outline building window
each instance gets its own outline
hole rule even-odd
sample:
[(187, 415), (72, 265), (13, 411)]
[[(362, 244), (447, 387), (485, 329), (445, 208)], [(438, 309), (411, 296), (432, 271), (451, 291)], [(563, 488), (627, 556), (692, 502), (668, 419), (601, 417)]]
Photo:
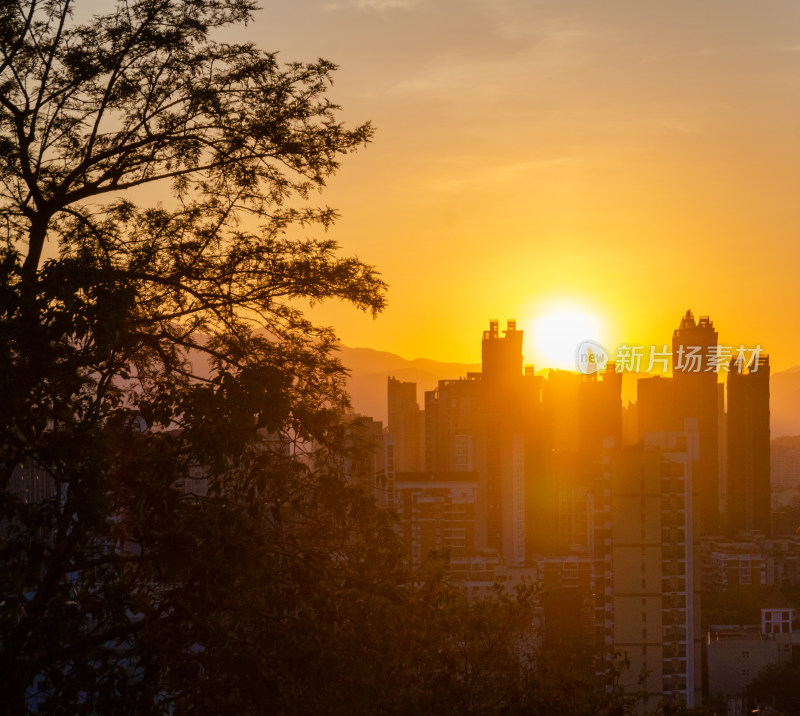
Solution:
[(743, 585), (749, 585), (752, 583), (751, 572), (751, 560), (748, 558), (741, 558), (739, 564), (739, 583)]

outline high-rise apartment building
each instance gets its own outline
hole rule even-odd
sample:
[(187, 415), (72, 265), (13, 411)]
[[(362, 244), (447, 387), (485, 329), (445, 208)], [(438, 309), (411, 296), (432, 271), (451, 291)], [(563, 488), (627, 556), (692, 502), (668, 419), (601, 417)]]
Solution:
[[(497, 321), (492, 321), (482, 340), (482, 373), (469, 373), (465, 379), (440, 381), (436, 390), (425, 393), (425, 468), (431, 472), (476, 472), (478, 482), (476, 548), (496, 550), (508, 565), (524, 565), (526, 558), (526, 521), (527, 435), (530, 431), (531, 415), (536, 413), (538, 380), (533, 375), (523, 376), (522, 355), (523, 331), (517, 331), (515, 321), (509, 321), (502, 336)], [(527, 399), (536, 392), (536, 403)]]
[(655, 703), (662, 700), (693, 706), (701, 700), (701, 655), (699, 562), (695, 559), (697, 539), (698, 516), (694, 509), (696, 494), (694, 472), (699, 453), (699, 436), (696, 420), (687, 420), (684, 431), (648, 433), (641, 446), (607, 450), (596, 490), (595, 538), (598, 636), (603, 644), (626, 652), (630, 660), (627, 680), (634, 684), (639, 673), (648, 673), (643, 688)]
[(523, 331), (517, 329), (515, 320), (506, 321), (508, 326), (501, 337), (499, 333), (499, 322), (495, 320), (490, 320), (490, 329), (483, 332), (482, 345), (482, 376), (488, 388), (492, 390), (502, 390), (516, 387), (523, 372), (523, 357), (522, 353)]
[(731, 361), (727, 382), (727, 530), (730, 535), (755, 531), (770, 537), (771, 527), (770, 437), (769, 379), (770, 369), (768, 357), (761, 354), (747, 370), (740, 358)]
[(710, 318), (703, 315), (696, 321), (691, 311), (687, 311), (672, 337), (672, 377), (656, 376), (637, 381), (637, 405), (638, 435), (641, 440), (646, 432), (681, 430), (686, 418), (696, 418), (699, 442), (698, 464), (695, 469), (695, 479), (698, 489), (698, 505), (699, 528), (704, 535), (720, 534), (720, 477), (719, 438), (723, 405), (723, 385), (718, 383), (718, 373), (714, 368), (718, 350), (718, 335)]
[(696, 322), (690, 309), (682, 319), (678, 328), (674, 331), (672, 340), (673, 378), (675, 407), (681, 420), (687, 418), (696, 418), (699, 441), (699, 453), (695, 476), (699, 492), (699, 504), (695, 507), (699, 510), (700, 528), (704, 534), (719, 534), (721, 528), (720, 521), (719, 456), (718, 452), (719, 418), (722, 408), (721, 389), (718, 385), (718, 373), (713, 370), (708, 370), (710, 363), (717, 355), (718, 335), (709, 317), (701, 316)]
[(477, 476), (471, 472), (428, 473), (424, 472), (397, 473), (395, 483), (395, 505), (398, 517), (398, 527), (414, 568), (419, 570), (431, 552), (446, 552), (451, 561), (462, 561), (475, 555), (476, 504), (477, 500)]
[(425, 467), (424, 458), (424, 413), (418, 406), (416, 394), (417, 387), (415, 382), (404, 382), (389, 376), (387, 385), (388, 407), (388, 431), (393, 437), (396, 454), (395, 467), (398, 472), (413, 472), (420, 471)]

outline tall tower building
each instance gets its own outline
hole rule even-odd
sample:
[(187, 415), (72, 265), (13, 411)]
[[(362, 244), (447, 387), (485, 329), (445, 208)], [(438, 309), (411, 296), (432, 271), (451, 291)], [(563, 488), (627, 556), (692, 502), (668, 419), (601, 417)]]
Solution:
[(721, 411), (721, 390), (718, 386), (718, 373), (709, 369), (709, 356), (717, 356), (718, 334), (708, 316), (701, 316), (697, 322), (689, 309), (684, 316), (678, 328), (674, 331), (672, 341), (674, 409), (680, 419), (697, 418), (699, 454), (695, 478), (699, 493), (698, 506), (702, 534), (711, 535), (720, 534), (719, 443), (719, 415)]
[(477, 428), (483, 401), (482, 381), (480, 374), (470, 373), (466, 379), (440, 380), (435, 390), (425, 392), (424, 439), (425, 470), (429, 472), (445, 472), (471, 470), (470, 464), (474, 462), (474, 451), (477, 438)]
[(728, 376), (727, 453), (728, 458), (727, 513), (727, 530), (732, 537), (741, 532), (758, 531), (769, 537), (771, 529), (770, 436), (769, 384), (770, 370), (768, 356), (760, 355), (747, 371), (739, 358), (732, 360)]
[(517, 331), (515, 321), (510, 320), (502, 337), (496, 320), (492, 321), (482, 340), (482, 373), (469, 373), (465, 379), (439, 381), (437, 390), (425, 392), (425, 465), (428, 472), (474, 472), (477, 476), (476, 540), (478, 549), (496, 549), (508, 565), (524, 565), (526, 558), (526, 437), (535, 407), (527, 405), (530, 397), (538, 398), (539, 383), (534, 376), (522, 376), (522, 331)]
[(489, 330), (483, 332), (482, 347), (482, 375), (486, 384), (492, 389), (511, 387), (518, 383), (523, 373), (523, 357), (522, 352), (523, 332), (516, 329), (516, 320), (508, 320), (506, 329), (503, 336), (499, 336), (499, 322), (491, 319)]
[(619, 443), (622, 439), (622, 372), (617, 372), (615, 362), (608, 362), (605, 372), (582, 375), (578, 391), (578, 434), (579, 438), (578, 451), (584, 457), (595, 462), (600, 454), (605, 438), (612, 437)]
[(605, 438), (612, 438), (618, 445), (622, 437), (621, 373), (616, 372), (614, 363), (609, 363), (604, 372), (588, 375), (552, 369), (542, 387), (542, 417), (540, 431), (545, 447), (538, 465), (533, 465), (535, 472), (529, 484), (530, 542), (532, 551), (549, 554), (588, 550), (591, 542), (592, 492), (599, 459)]
[(424, 413), (419, 408), (416, 397), (416, 382), (404, 382), (389, 376), (387, 385), (388, 403), (388, 432), (394, 436), (394, 452), (396, 472), (420, 472), (424, 466), (423, 452), (424, 442)]
[(482, 341), (482, 365), (480, 419), (480, 439), (483, 456), (483, 482), (486, 499), (486, 546), (498, 550), (508, 565), (524, 565), (526, 557), (526, 449), (524, 436), (527, 410), (523, 400), (527, 392), (524, 386), (522, 345), (523, 331), (517, 331), (515, 320), (508, 320), (503, 336), (499, 335), (498, 321), (492, 320), (488, 331), (484, 331)]
[(647, 433), (641, 446), (606, 452), (596, 499), (596, 593), (600, 596), (596, 621), (603, 644), (626, 652), (630, 661), (628, 676), (622, 679), (638, 690), (635, 677), (644, 671), (648, 674), (642, 687), (655, 702), (663, 700), (692, 707), (700, 702), (702, 638), (701, 632), (699, 562), (695, 558), (697, 542), (697, 516), (693, 509), (695, 493), (693, 478), (699, 452), (696, 420), (686, 420), (685, 430)]

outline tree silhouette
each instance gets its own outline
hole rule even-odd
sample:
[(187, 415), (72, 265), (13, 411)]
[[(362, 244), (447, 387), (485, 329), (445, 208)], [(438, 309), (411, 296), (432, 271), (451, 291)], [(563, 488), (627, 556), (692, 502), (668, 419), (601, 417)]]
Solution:
[[(310, 203), (344, 156), (372, 138), (369, 124), (347, 129), (327, 95), (335, 66), (325, 62), (281, 64), (274, 53), (213, 40), (216, 30), (249, 20), (256, 6), (244, 0), (129, 0), (85, 23), (74, 19), (71, 0), (0, 2), (0, 209), (3, 237), (0, 274), (0, 703), (11, 712), (138, 713), (540, 713), (562, 676), (541, 666), (522, 648), (530, 631), (534, 595), (528, 591), (473, 604), (446, 577), (446, 566), (434, 559), (425, 575), (410, 574), (389, 517), (362, 490), (347, 485), (342, 466), (357, 463), (362, 447), (343, 415), (348, 403), (333, 330), (317, 326), (300, 309), (305, 303), (338, 298), (372, 314), (384, 307), (384, 284), (372, 266), (338, 255), (336, 243), (318, 235), (336, 219), (334, 210)], [(613, 687), (619, 672), (611, 671), (609, 683), (580, 680), (589, 697), (561, 700), (565, 712), (628, 710), (631, 701)], [(134, 188), (156, 186), (163, 204), (138, 205)]]
[[(135, 709), (184, 698), (191, 681), (176, 686), (184, 662), (198, 684), (217, 683), (219, 652), (212, 645), (236, 643), (232, 626), (245, 605), (302, 613), (301, 602), (269, 602), (282, 594), (273, 578), (274, 594), (254, 591), (257, 580), (278, 577), (301, 551), (316, 581), (333, 565), (355, 569), (357, 561), (330, 561), (350, 549), (351, 510), (369, 511), (345, 488), (340, 475), (341, 415), (347, 403), (333, 332), (308, 321), (295, 303), (338, 297), (374, 314), (383, 307), (383, 283), (371, 266), (338, 255), (334, 241), (305, 236), (313, 227), (328, 228), (336, 212), (307, 200), (337, 170), (339, 158), (371, 139), (369, 124), (346, 129), (326, 95), (335, 67), (327, 62), (280, 64), (276, 56), (251, 46), (214, 42), (214, 30), (250, 19), (254, 4), (237, 0), (144, 0), (119, 4), (114, 11), (82, 24), (74, 20), (71, 1), (3, 3), (0, 13), (0, 202), (4, 235), (0, 304), (2, 533), (1, 680), (8, 704), (92, 704)], [(140, 208), (131, 201), (130, 189), (155, 182), (168, 189), (168, 204)], [(10, 486), (21, 470), (50, 488), (33, 502)], [(186, 479), (200, 469), (209, 491), (203, 497), (185, 489)], [(314, 599), (292, 573), (282, 587)]]

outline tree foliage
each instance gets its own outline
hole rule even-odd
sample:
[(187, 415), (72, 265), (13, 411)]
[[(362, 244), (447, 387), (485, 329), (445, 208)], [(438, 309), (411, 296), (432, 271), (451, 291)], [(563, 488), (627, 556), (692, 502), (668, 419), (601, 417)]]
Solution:
[[(313, 599), (300, 577), (325, 583), (319, 569), (356, 564), (341, 558), (355, 503), (344, 487), (332, 450), (340, 440), (340, 416), (347, 403), (332, 331), (312, 325), (295, 306), (297, 300), (339, 298), (374, 313), (383, 306), (383, 283), (371, 266), (338, 255), (335, 242), (305, 235), (315, 227), (328, 228), (336, 213), (306, 201), (338, 167), (339, 158), (370, 139), (369, 124), (347, 129), (327, 95), (334, 67), (325, 61), (281, 65), (274, 53), (213, 40), (216, 29), (248, 19), (255, 6), (241, 0), (146, 0), (120, 4), (110, 13), (78, 23), (69, 0), (2, 3), (0, 14), (0, 199), (4, 236), (0, 330), (3, 515), (2, 679), (10, 703), (57, 704), (156, 703), (185, 697), (189, 681), (218, 684), (225, 660), (215, 640), (239, 649), (236, 661), (253, 664), (233, 628), (260, 606), (265, 620), (302, 622), (303, 603), (282, 590)], [(31, 502), (9, 486), (22, 466), (52, 487), (45, 498)], [(129, 191), (156, 182), (170, 188), (168, 205), (136, 206)], [(198, 469), (209, 482), (208, 496), (187, 494), (185, 480)], [(322, 540), (333, 531), (339, 542)]]
[(800, 677), (800, 668), (797, 664), (787, 663), (772, 664), (764, 668), (747, 687), (746, 693), (756, 707), (773, 708), (775, 713), (793, 716), (800, 714), (800, 695), (798, 695), (796, 686)]
[[(275, 53), (213, 39), (220, 28), (249, 20), (255, 6), (246, 0), (131, 0), (87, 21), (77, 19), (70, 0), (0, 0), (0, 273), (0, 702), (13, 711), (262, 713), (544, 713), (538, 698), (545, 672), (521, 647), (530, 628), (532, 595), (503, 596), (473, 605), (435, 568), (423, 579), (409, 574), (389, 518), (342, 476), (348, 451), (359, 449), (342, 417), (348, 404), (333, 331), (313, 324), (298, 306), (338, 298), (373, 314), (383, 307), (385, 286), (373, 267), (341, 255), (324, 233), (336, 212), (310, 203), (345, 156), (372, 138), (369, 123), (348, 129), (328, 96), (334, 66), (327, 62), (281, 64)], [(600, 686), (588, 708), (628, 702)], [(148, 184), (167, 199), (152, 206), (135, 203)], [(38, 483), (35, 500), (25, 490)]]

